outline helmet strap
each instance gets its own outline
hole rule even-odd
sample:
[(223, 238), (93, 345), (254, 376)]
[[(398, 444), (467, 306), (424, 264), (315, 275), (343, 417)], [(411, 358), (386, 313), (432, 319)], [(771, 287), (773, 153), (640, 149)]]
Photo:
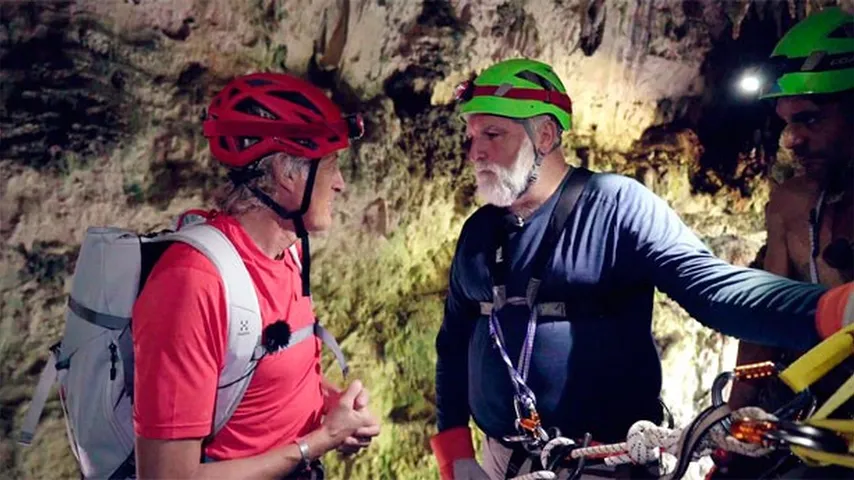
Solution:
[(303, 216), (307, 211), (309, 207), (319, 163), (318, 161), (311, 161), (307, 178), (306, 185), (301, 204), (299, 209), (295, 211), (288, 211), (268, 195), (256, 187), (246, 185), (256, 198), (257, 198), (266, 206), (275, 212), (281, 219), (293, 221), (297, 235), (301, 240), (303, 254), (301, 275), (303, 295), (309, 298), (310, 294), (310, 286), (309, 282), (310, 274), (310, 249), (308, 233), (303, 220)]
[(537, 147), (536, 142), (536, 133), (534, 129), (532, 121), (528, 118), (517, 121), (522, 125), (531, 141), (534, 152), (534, 161), (528, 173), (526, 184), (519, 196), (523, 196), (538, 178), (539, 174), (539, 170), (546, 155), (551, 152), (544, 154), (541, 153)]

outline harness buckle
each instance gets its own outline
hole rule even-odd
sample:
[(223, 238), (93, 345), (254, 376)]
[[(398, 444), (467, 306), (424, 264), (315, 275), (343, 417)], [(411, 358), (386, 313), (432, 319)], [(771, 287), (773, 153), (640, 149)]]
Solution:
[(532, 401), (528, 398), (522, 399), (518, 397), (514, 397), (514, 407), (516, 414), (515, 428), (521, 433), (530, 437), (533, 443), (546, 443), (551, 439), (547, 431), (543, 428), (541, 420)]

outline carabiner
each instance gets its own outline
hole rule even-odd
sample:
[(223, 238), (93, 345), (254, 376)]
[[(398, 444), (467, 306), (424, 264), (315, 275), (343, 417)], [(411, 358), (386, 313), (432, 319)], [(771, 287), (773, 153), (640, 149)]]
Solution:
[(833, 431), (819, 427), (787, 421), (777, 421), (776, 428), (766, 432), (765, 437), (772, 441), (779, 443), (800, 446), (808, 449), (835, 454), (843, 454), (848, 453), (849, 446), (845, 438)]
[(514, 395), (514, 408), (517, 420), (518, 419), (530, 418), (534, 416), (538, 417), (534, 401), (530, 397), (518, 395)]

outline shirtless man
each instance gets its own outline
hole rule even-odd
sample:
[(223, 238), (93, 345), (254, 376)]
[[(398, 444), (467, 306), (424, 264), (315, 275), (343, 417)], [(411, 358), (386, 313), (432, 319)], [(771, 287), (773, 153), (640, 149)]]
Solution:
[[(771, 58), (771, 63), (779, 62), (774, 86), (762, 98), (776, 100), (776, 113), (787, 125), (782, 135), (782, 145), (793, 153), (803, 168), (803, 173), (785, 182), (774, 191), (766, 208), (767, 248), (763, 269), (789, 278), (823, 284), (832, 287), (854, 280), (854, 187), (854, 68), (840, 69), (838, 65), (854, 66), (854, 17), (837, 8), (829, 8), (812, 15), (791, 29), (776, 46)], [(768, 360), (781, 360), (781, 351), (741, 341), (737, 361), (738, 365)], [(730, 403), (738, 407), (753, 402), (756, 391), (748, 384), (739, 384), (732, 394)], [(834, 60), (826, 61), (832, 55), (824, 55), (814, 70), (804, 73), (800, 71), (818, 51), (835, 52)], [(788, 57), (785, 64), (775, 59)]]
[[(786, 181), (773, 191), (766, 209), (767, 247), (764, 263), (764, 270), (790, 278), (834, 287), (854, 281), (854, 16), (837, 8), (828, 8), (815, 13), (792, 28), (777, 45), (771, 57), (774, 86), (760, 98), (776, 101), (775, 112), (787, 124), (781, 136), (781, 145), (792, 151), (802, 168), (802, 173)], [(728, 400), (733, 409), (750, 404), (773, 410), (791, 397), (791, 392), (770, 382), (736, 383)], [(788, 364), (803, 352), (790, 352), (740, 341), (737, 360), (740, 365), (770, 360)], [(738, 459), (729, 465), (731, 478), (759, 475), (766, 468), (760, 460)], [(820, 403), (836, 390), (849, 373), (841, 376), (828, 375), (812, 388)], [(851, 414), (853, 402), (848, 402), (836, 414)], [(823, 469), (813, 473), (826, 477), (835, 473)], [(803, 470), (795, 475), (807, 475)], [(720, 474), (713, 478), (728, 478)]]

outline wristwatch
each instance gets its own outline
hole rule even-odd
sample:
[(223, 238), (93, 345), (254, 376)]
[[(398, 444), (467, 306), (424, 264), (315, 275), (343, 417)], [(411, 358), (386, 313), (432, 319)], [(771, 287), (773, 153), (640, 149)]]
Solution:
[(309, 454), (309, 447), (307, 443), (302, 439), (297, 439), (295, 442), (299, 449), (301, 458), (297, 470), (304, 470), (309, 468), (311, 461)]

